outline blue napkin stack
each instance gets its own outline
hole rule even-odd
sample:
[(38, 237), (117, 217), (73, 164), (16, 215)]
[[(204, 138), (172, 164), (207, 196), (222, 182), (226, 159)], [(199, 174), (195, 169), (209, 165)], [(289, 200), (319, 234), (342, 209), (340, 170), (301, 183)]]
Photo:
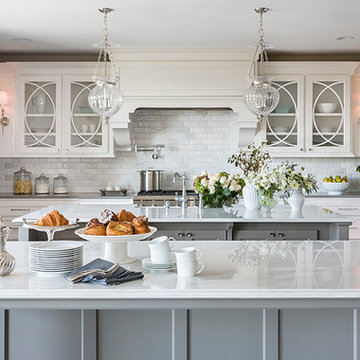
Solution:
[[(95, 274), (89, 275), (85, 277), (80, 281), (83, 283), (88, 283), (106, 285), (118, 285), (127, 282), (142, 279), (144, 276), (142, 272), (136, 272), (127, 270), (120, 266), (115, 272), (109, 275), (103, 275)], [(66, 280), (69, 276), (77, 273), (84, 270), (98, 269), (105, 270), (109, 269), (115, 263), (99, 258), (97, 258), (89, 263), (65, 275)]]

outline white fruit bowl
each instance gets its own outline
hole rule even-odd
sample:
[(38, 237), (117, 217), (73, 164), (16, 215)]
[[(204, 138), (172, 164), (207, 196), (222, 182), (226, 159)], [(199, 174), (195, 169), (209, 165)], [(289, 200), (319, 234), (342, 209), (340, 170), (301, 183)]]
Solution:
[(329, 195), (333, 195), (336, 196), (344, 194), (349, 188), (350, 186), (350, 182), (337, 183), (329, 182), (324, 182), (322, 183), (324, 188), (328, 193)]

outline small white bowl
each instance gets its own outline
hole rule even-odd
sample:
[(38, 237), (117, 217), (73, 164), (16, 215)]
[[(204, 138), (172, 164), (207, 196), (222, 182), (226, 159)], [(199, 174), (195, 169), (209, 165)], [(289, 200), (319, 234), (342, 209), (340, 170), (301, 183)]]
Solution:
[(319, 103), (317, 106), (317, 111), (320, 113), (334, 113), (336, 109), (337, 105), (336, 103)]
[(322, 182), (323, 186), (328, 193), (328, 195), (332, 195), (337, 196), (344, 194), (349, 188), (350, 186), (350, 181), (342, 183)]

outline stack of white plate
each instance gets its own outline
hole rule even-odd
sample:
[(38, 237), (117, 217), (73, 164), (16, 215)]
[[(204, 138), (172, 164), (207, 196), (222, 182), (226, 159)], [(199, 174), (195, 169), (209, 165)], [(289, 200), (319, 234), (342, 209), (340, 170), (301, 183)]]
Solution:
[(142, 260), (142, 267), (148, 270), (153, 271), (160, 271), (165, 272), (176, 269), (176, 260), (174, 259), (167, 263), (163, 263), (159, 264), (157, 263), (153, 263), (151, 260), (151, 258), (147, 258)]
[(54, 241), (56, 242), (36, 243), (30, 245), (30, 252), (29, 256), (30, 270), (34, 272), (45, 274), (63, 274), (71, 271), (83, 265), (83, 244), (71, 241)]

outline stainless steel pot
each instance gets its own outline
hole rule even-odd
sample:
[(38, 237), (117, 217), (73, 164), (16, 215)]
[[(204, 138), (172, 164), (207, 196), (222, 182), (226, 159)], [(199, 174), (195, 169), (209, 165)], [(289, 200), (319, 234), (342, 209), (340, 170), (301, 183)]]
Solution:
[(139, 170), (140, 182), (140, 191), (161, 191), (163, 186), (163, 170)]

